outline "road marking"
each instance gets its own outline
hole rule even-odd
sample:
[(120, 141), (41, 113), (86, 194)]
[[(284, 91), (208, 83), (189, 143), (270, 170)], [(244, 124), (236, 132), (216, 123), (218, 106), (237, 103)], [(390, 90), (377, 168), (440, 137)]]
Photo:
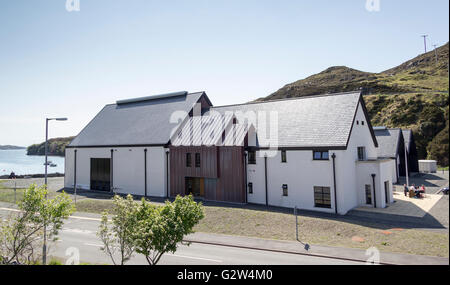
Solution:
[(77, 233), (84, 234), (93, 234), (94, 232), (92, 231), (79, 229), (67, 228), (63, 228), (62, 231), (67, 232)]
[[(99, 218), (82, 217), (80, 216), (70, 216), (69, 218), (75, 219), (88, 220), (97, 221), (101, 221), (101, 219)], [(0, 210), (10, 211), (17, 212), (21, 212), (21, 210), (9, 208), (0, 208)]]
[(221, 263), (224, 261), (211, 259), (205, 258), (195, 257), (182, 255), (172, 254), (168, 254), (167, 256), (179, 257), (184, 258), (194, 259), (208, 261), (219, 263)]
[(103, 245), (101, 244), (88, 243), (84, 243), (84, 245), (92, 246), (97, 247), (103, 247)]

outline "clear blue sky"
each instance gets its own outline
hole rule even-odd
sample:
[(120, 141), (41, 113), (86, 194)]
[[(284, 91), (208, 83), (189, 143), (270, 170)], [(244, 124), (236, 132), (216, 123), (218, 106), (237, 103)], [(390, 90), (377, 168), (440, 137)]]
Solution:
[(119, 99), (183, 90), (192, 91), (206, 91), (214, 105), (238, 103), (269, 95), (286, 84), (308, 76), (335, 65), (344, 65), (364, 71), (379, 72), (397, 65), (423, 52), (422, 34), (429, 34), (429, 46), (434, 43), (441, 45), (448, 41), (449, 27), (449, 2), (445, 0), (418, 1), (404, 0), (381, 0), (380, 12), (366, 11), (366, 0), (327, 1), (323, 0), (272, 1), (260, 0), (185, 0), (158, 1), (140, 0), (80, 0), (80, 12), (66, 12), (66, 0), (0, 0), (0, 144), (26, 145), (43, 141), (45, 132), (44, 123), (45, 116), (68, 116), (69, 122), (51, 122), (50, 137), (76, 135), (104, 105)]

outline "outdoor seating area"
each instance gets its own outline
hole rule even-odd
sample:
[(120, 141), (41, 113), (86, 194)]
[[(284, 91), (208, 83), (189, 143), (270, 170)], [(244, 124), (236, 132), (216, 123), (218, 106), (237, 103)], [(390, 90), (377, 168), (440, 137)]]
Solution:
[(419, 187), (416, 187), (415, 184), (412, 184), (409, 188), (405, 183), (404, 186), (404, 193), (405, 197), (413, 198), (422, 199), (425, 197), (426, 189), (424, 185), (423, 184)]

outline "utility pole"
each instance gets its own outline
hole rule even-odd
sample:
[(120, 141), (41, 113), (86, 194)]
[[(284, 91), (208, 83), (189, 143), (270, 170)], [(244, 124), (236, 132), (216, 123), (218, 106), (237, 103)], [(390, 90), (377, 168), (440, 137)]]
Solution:
[(436, 64), (438, 63), (438, 58), (437, 51), (436, 46), (437, 48), (437, 44), (435, 44), (433, 45), (435, 54)]
[(428, 35), (422, 35), (422, 36), (424, 39), (424, 46), (425, 54), (427, 52), (426, 43), (426, 37), (427, 39)]

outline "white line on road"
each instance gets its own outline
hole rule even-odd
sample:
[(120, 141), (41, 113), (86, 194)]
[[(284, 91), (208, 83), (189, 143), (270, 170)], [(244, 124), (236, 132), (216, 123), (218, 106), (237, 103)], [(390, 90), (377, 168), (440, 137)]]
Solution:
[(101, 244), (88, 243), (84, 243), (84, 245), (92, 246), (97, 247), (103, 247), (103, 245)]
[(178, 257), (185, 258), (194, 259), (208, 261), (219, 263), (221, 263), (224, 261), (211, 259), (196, 257), (182, 255), (172, 254), (167, 254), (169, 255), (165, 255), (168, 256)]
[[(84, 217), (78, 216), (70, 216), (69, 218), (75, 219), (88, 220), (97, 221), (101, 221), (101, 219), (97, 218)], [(11, 211), (15, 212), (19, 212), (22, 211), (18, 209), (6, 208), (0, 208), (0, 210)]]

